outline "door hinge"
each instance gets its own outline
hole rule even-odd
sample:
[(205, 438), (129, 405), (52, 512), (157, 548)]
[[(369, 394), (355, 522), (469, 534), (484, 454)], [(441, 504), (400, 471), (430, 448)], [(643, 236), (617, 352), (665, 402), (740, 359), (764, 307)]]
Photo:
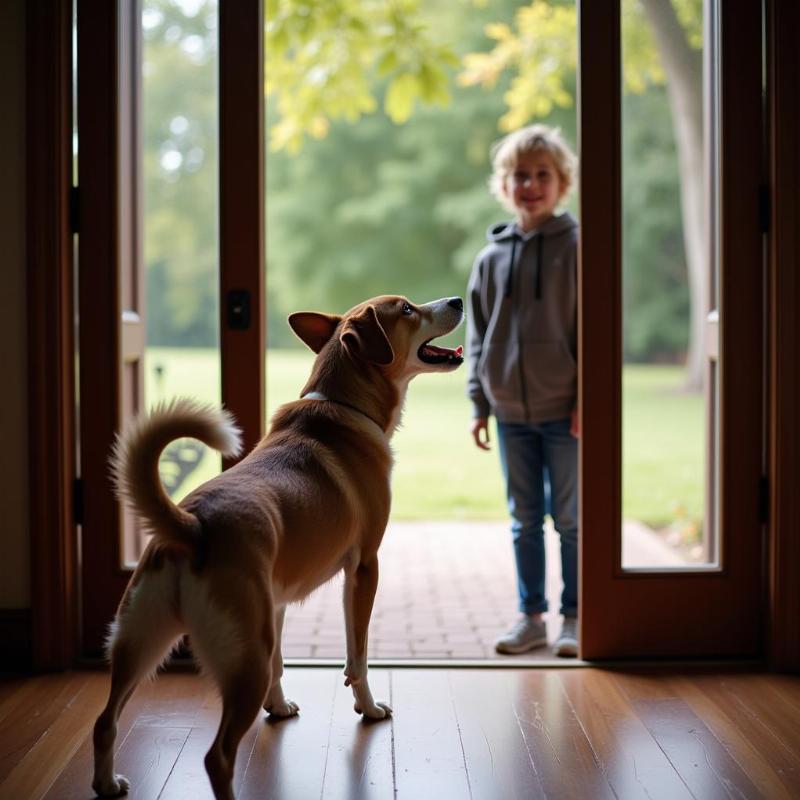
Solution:
[(84, 518), (84, 490), (82, 478), (75, 478), (73, 482), (72, 502), (73, 508), (73, 520), (74, 524), (79, 525), (83, 524)]
[(71, 233), (76, 234), (79, 232), (80, 222), (80, 194), (78, 186), (71, 186), (69, 196), (69, 225)]
[(770, 187), (766, 184), (759, 185), (758, 210), (760, 231), (765, 234), (770, 230), (771, 218), (771, 200)]
[(758, 501), (758, 515), (760, 523), (765, 524), (769, 521), (770, 493), (769, 488), (769, 480), (767, 475), (762, 475), (759, 480)]

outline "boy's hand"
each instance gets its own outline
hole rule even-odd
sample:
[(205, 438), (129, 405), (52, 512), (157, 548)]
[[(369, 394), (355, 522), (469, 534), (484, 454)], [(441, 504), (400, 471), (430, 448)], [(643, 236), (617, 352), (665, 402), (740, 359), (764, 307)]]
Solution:
[(484, 450), (490, 450), (489, 443), (489, 436), (488, 419), (485, 417), (479, 417), (472, 420), (471, 433), (477, 447)]
[(575, 438), (579, 438), (580, 432), (580, 428), (578, 411), (577, 407), (572, 410), (571, 417), (570, 432)]

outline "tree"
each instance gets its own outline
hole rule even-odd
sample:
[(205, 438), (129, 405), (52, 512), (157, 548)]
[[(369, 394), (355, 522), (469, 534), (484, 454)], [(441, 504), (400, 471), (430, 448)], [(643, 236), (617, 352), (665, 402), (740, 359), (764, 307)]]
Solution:
[[(686, 389), (698, 390), (703, 384), (705, 351), (705, 317), (708, 307), (708, 284), (704, 258), (702, 80), (702, 0), (623, 0), (622, 29), (624, 55), (623, 80), (627, 91), (638, 93), (666, 81), (679, 160), (683, 236), (690, 294), (689, 348), (686, 363)], [(572, 104), (576, 59), (575, 10), (573, 3), (534, 1), (516, 13), (515, 27), (498, 23), (487, 28), (487, 35), (496, 42), (491, 52), (468, 54), (460, 80), (463, 85), (493, 86), (502, 73), (511, 72), (514, 76), (505, 98), (508, 109), (500, 125), (509, 130), (549, 113), (552, 107)]]
[[(484, 244), (486, 227), (504, 214), (487, 190), (489, 146), (498, 138), (497, 120), (502, 112), (502, 82), (498, 91), (485, 94), (453, 86), (453, 101), (445, 107), (422, 104), (402, 126), (383, 113), (365, 115), (356, 126), (345, 119), (331, 120), (325, 138), (305, 137), (301, 152), (271, 148), (267, 158), (267, 237), (268, 337), (273, 346), (292, 342), (285, 325), (285, 313), (303, 306), (342, 311), (369, 294), (397, 291), (421, 300), (463, 292), (474, 256)], [(494, 13), (513, 13), (514, 0), (468, 14), (463, 4), (429, 2), (425, 9), (430, 28), (442, 31), (464, 52), (481, 44), (484, 26)], [(386, 94), (392, 78), (374, 76), (369, 89), (378, 97)], [(271, 103), (270, 114), (279, 118), (279, 109)], [(570, 119), (561, 120), (568, 130), (574, 127)], [(270, 130), (275, 130), (275, 119), (270, 119)], [(454, 68), (447, 77), (453, 84)]]
[(446, 67), (457, 67), (459, 62), (451, 48), (432, 39), (419, 11), (419, 0), (327, 0), (324, 4), (311, 0), (267, 0), (265, 10), (266, 95), (277, 99), (278, 118), (271, 130), (271, 146), (277, 150), (285, 147), (297, 153), (305, 135), (321, 139), (329, 131), (332, 120), (343, 119), (354, 122), (377, 109), (372, 75), (387, 79), (383, 109), (395, 123), (405, 122), (411, 115), (415, 102), (447, 104), (450, 96)]
[[(390, 4), (358, 2), (314, 4), (322, 15), (304, 23), (300, 0), (288, 0), (273, 9), (287, 16), (264, 35), (285, 38), (280, 51), (268, 43), (267, 78), (281, 74), (288, 106), (276, 89), (268, 98), (267, 215), (268, 344), (279, 347), (294, 342), (285, 322), (287, 312), (307, 307), (341, 311), (372, 292), (399, 291), (420, 299), (462, 292), (474, 256), (484, 243), (487, 225), (507, 216), (487, 191), (489, 146), (498, 138), (505, 94), (517, 86), (509, 68), (499, 75), (492, 89), (480, 91), (456, 84), (454, 60), (485, 45), (485, 25), (515, 18), (519, 0), (496, 0), (490, 5), (470, 1), (434, 0), (397, 6), (408, 16), (392, 25), (416, 30), (421, 52), (439, 58), (452, 102), (422, 97), (417, 63), (406, 53), (386, 62), (388, 43), (376, 44), (363, 32), (380, 26)], [(218, 301), (216, 222), (216, 17), (214, 0), (148, 0), (144, 14), (144, 140), (148, 341), (153, 344), (212, 346), (217, 341)], [(626, 358), (641, 360), (683, 351), (688, 300), (678, 279), (681, 272), (678, 188), (674, 169), (663, 169), (664, 158), (674, 163), (663, 85), (629, 97), (643, 109), (626, 133), (632, 167), (623, 176), (637, 194), (636, 227), (624, 241), (626, 265), (646, 264), (651, 273), (645, 281), (640, 269), (626, 276), (626, 296), (635, 312), (626, 316)], [(562, 72), (565, 104), (538, 109), (550, 123), (561, 127), (569, 141), (575, 142), (573, 59)], [(388, 107), (390, 89), (404, 73), (416, 75), (406, 122)], [(574, 58), (574, 29), (548, 53), (548, 59)], [(304, 74), (331, 76), (305, 96)], [(373, 99), (348, 105), (358, 85)], [(354, 32), (337, 32), (339, 24), (353, 27)]]
[[(212, 346), (218, 339), (217, 227), (216, 222), (217, 0), (148, 0), (143, 9), (143, 159), (145, 210), (144, 257), (147, 269), (147, 331), (150, 344)], [(266, 88), (271, 121), (269, 140), (272, 150), (295, 154), (304, 138), (312, 144), (345, 121), (351, 123), (378, 110), (377, 89), (382, 93), (384, 110), (394, 124), (406, 121), (418, 105), (447, 105), (453, 72), (460, 63), (449, 46), (434, 41), (419, 12), (419, 0), (325, 0), (266, 0)], [(310, 238), (310, 257), (291, 241), (299, 261), (283, 260), (290, 275), (271, 269), (268, 287), (288, 287), (306, 266), (319, 265), (325, 234)], [(303, 218), (305, 209), (292, 202), (304, 194), (273, 180), (276, 174), (285, 174), (277, 156), (268, 173), (270, 210), (282, 208)], [(345, 178), (334, 163), (314, 164), (318, 174), (326, 174), (334, 199), (338, 179)], [(277, 313), (269, 316), (280, 342), (286, 325), (273, 325)], [(383, 265), (386, 255), (374, 254)]]
[(216, 12), (207, 3), (170, 0), (147, 0), (142, 16), (143, 36), (143, 102), (144, 259), (147, 270), (146, 324), (149, 344), (212, 346), (218, 339), (217, 214), (216, 91), (217, 47)]
[(705, 372), (706, 344), (706, 316), (709, 307), (708, 280), (705, 255), (704, 196), (702, 89), (702, 0), (639, 0), (652, 27), (667, 77), (667, 84), (672, 110), (672, 118), (678, 147), (684, 235), (690, 292), (690, 343), (687, 361), (686, 388), (692, 390), (702, 389)]

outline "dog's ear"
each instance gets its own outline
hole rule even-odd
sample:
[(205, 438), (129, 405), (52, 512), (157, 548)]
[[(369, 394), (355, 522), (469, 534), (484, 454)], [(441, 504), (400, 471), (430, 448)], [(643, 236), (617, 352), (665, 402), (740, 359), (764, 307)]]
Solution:
[(295, 312), (288, 317), (288, 323), (294, 332), (313, 352), (318, 353), (332, 337), (334, 332), (341, 321), (342, 317), (318, 312)]
[(346, 318), (340, 337), (341, 342), (350, 354), (379, 365), (388, 365), (393, 361), (394, 357), (393, 349), (377, 316), (374, 306), (367, 306), (365, 310), (356, 316)]

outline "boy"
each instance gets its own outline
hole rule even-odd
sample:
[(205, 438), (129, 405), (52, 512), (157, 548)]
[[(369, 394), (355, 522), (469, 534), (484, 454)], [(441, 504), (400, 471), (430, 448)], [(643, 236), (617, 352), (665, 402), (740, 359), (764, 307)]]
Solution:
[(563, 589), (560, 607), (565, 620), (554, 650), (558, 656), (577, 656), (577, 550), (578, 522), (577, 371), (577, 222), (570, 213), (554, 214), (571, 187), (577, 160), (558, 132), (543, 125), (533, 125), (506, 136), (492, 150), (493, 173), (489, 183), (493, 194), (517, 220), (493, 226), (488, 233), (489, 244), (478, 254), (468, 286), (468, 394), (473, 404), (472, 436), (478, 448), (489, 450), (488, 416), (496, 415), (500, 457), (506, 483), (518, 582), (520, 618), (494, 645), (499, 653), (523, 653), (546, 644), (545, 556), (543, 526), (547, 503), (561, 542)]

